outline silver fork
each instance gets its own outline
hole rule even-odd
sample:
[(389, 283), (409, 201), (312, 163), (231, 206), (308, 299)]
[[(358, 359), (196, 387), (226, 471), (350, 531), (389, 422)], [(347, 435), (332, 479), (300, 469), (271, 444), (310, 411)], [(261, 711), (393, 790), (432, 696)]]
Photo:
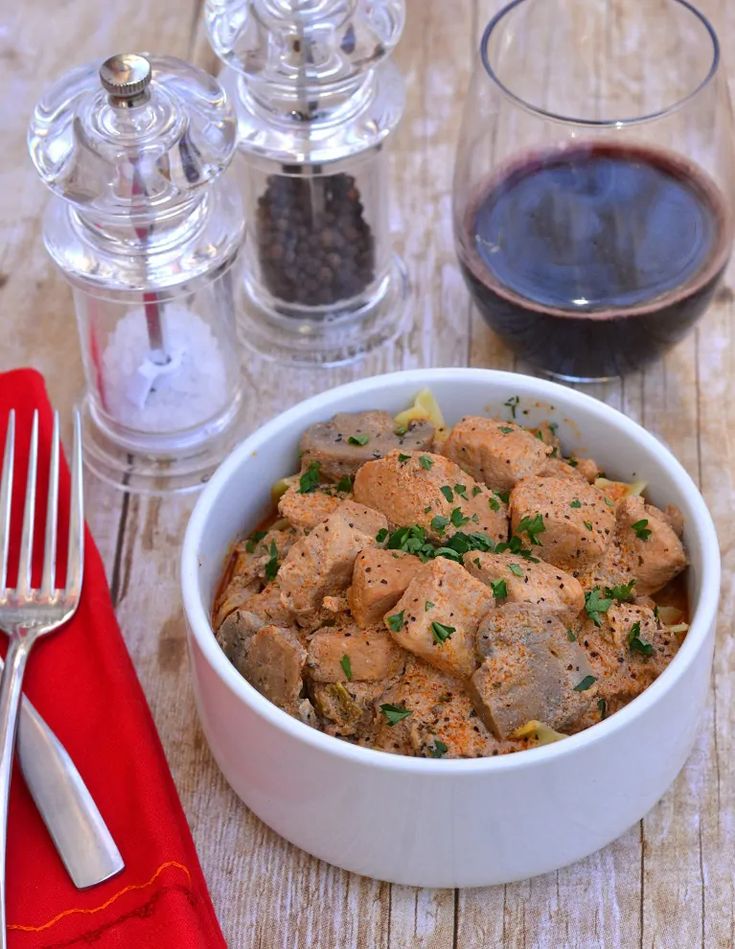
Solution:
[(7, 588), (7, 576), (15, 435), (15, 418), (12, 412), (9, 417), (0, 488), (0, 626), (11, 635), (0, 685), (0, 946), (6, 947), (5, 861), (7, 838), (7, 810), (22, 680), (29, 653), (36, 640), (67, 622), (77, 609), (83, 578), (84, 526), (80, 418), (75, 412), (67, 570), (65, 588), (56, 588), (56, 565), (59, 459), (59, 421), (55, 414), (50, 459), (42, 577), (40, 588), (32, 589), (32, 564), (38, 446), (38, 412), (34, 413), (30, 440), (28, 470), (17, 583), (15, 589)]

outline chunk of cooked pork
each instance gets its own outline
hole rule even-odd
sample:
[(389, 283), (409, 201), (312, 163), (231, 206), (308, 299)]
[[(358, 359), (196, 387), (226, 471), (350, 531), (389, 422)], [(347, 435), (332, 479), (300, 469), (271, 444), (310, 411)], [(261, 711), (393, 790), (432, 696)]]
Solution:
[(537, 543), (533, 548), (537, 556), (564, 569), (575, 570), (587, 564), (593, 564), (601, 559), (612, 538), (615, 527), (615, 512), (606, 504), (603, 494), (591, 485), (562, 478), (530, 477), (518, 482), (510, 497), (512, 531), (528, 542), (534, 537)]
[(369, 627), (381, 622), (386, 613), (394, 607), (414, 577), (423, 565), (417, 557), (402, 551), (386, 550), (379, 548), (368, 548), (361, 551), (356, 558), (353, 571), (352, 584), (348, 592), (348, 603), (356, 623), (361, 627)]
[(280, 567), (278, 578), (281, 586), (283, 604), (295, 613), (299, 621), (309, 621), (321, 606), (323, 597), (337, 595), (345, 590), (351, 579), (355, 558), (362, 549), (375, 545), (378, 531), (387, 527), (386, 518), (378, 512), (350, 501), (344, 501), (336, 511), (290, 548), (286, 558)]
[(405, 652), (396, 645), (383, 626), (361, 629), (355, 625), (339, 627), (323, 627), (315, 632), (309, 641), (306, 672), (314, 682), (376, 681), (388, 679), (400, 673), (405, 662)]
[(487, 533), (494, 541), (506, 540), (508, 527), (506, 506), (493, 492), (483, 485), (478, 485), (474, 479), (453, 462), (443, 456), (429, 453), (392, 452), (384, 458), (362, 465), (355, 478), (354, 485), (355, 500), (383, 512), (392, 524), (403, 526), (419, 525), (431, 539), (439, 541), (459, 531)]
[(470, 574), (493, 589), (496, 604), (527, 603), (534, 605), (545, 611), (558, 614), (562, 619), (574, 619), (584, 607), (584, 592), (578, 580), (562, 569), (544, 561), (534, 562), (506, 553), (498, 554), (471, 550), (463, 556), (464, 565)]
[(540, 472), (552, 452), (553, 448), (521, 426), (509, 421), (472, 416), (463, 418), (453, 428), (443, 447), (443, 453), (466, 471), (479, 482), (499, 491), (507, 491), (521, 479)]
[(428, 421), (416, 421), (403, 436), (396, 434), (396, 425), (393, 419), (387, 412), (374, 410), (365, 412), (336, 414), (330, 421), (313, 424), (305, 431), (301, 439), (302, 466), (306, 467), (314, 462), (318, 462), (322, 476), (336, 481), (345, 476), (354, 475), (358, 468), (367, 461), (383, 457), (395, 449), (403, 451), (428, 449), (432, 443), (434, 428)]
[(317, 490), (301, 494), (297, 486), (291, 486), (280, 498), (278, 504), (278, 510), (282, 517), (286, 518), (294, 527), (303, 530), (311, 530), (336, 510), (345, 498)]
[(590, 681), (592, 668), (583, 649), (568, 638), (566, 625), (555, 615), (526, 604), (510, 604), (487, 614), (478, 631), (477, 647), (484, 660), (471, 679), (469, 688), (477, 714), (497, 738), (506, 738), (529, 721), (538, 720), (561, 732), (572, 730), (597, 697), (594, 681)]
[(311, 693), (315, 707), (325, 720), (324, 732), (338, 737), (353, 738), (370, 734), (373, 729), (376, 717), (376, 710), (374, 704), (385, 688), (385, 683), (381, 681), (314, 683), (311, 687)]
[(474, 647), (475, 635), (481, 618), (494, 604), (491, 590), (473, 577), (458, 563), (442, 558), (437, 558), (426, 565), (411, 582), (391, 614), (386, 615), (386, 623), (393, 637), (398, 644), (443, 671), (462, 677), (469, 677), (477, 666)]
[(306, 651), (296, 636), (291, 630), (269, 625), (261, 628), (253, 636), (243, 660), (243, 673), (248, 680), (260, 693), (290, 714), (297, 715), (299, 698), (303, 686), (302, 673), (307, 657)]

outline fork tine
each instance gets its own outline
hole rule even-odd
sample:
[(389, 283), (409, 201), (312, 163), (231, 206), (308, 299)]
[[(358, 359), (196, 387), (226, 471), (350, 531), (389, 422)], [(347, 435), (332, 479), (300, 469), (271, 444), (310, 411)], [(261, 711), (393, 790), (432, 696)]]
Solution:
[(14, 461), (15, 419), (15, 410), (10, 410), (8, 417), (6, 439), (3, 462), (2, 475), (0, 482), (0, 597), (2, 597), (6, 587), (12, 496)]
[(35, 523), (35, 503), (37, 468), (38, 442), (38, 411), (34, 412), (29, 451), (28, 470), (22, 532), (22, 537), (18, 573), (17, 592), (20, 598), (30, 595), (31, 590), (31, 577), (34, 527)]
[(49, 475), (44, 550), (43, 570), (41, 588), (41, 596), (46, 597), (50, 596), (55, 588), (56, 578), (57, 522), (58, 500), (59, 454), (59, 413), (54, 411), (52, 440), (49, 467)]
[(79, 410), (74, 412), (74, 435), (71, 464), (72, 472), (67, 574), (66, 587), (66, 596), (75, 599), (79, 597), (81, 590), (83, 575), (84, 547), (84, 508), (82, 466), (82, 447), (81, 424)]

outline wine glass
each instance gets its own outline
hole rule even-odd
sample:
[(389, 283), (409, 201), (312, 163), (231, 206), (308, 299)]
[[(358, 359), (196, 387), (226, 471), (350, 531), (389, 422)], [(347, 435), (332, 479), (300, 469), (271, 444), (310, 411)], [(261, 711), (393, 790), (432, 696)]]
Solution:
[(455, 170), (453, 216), (456, 248), (465, 280), (484, 319), (518, 355), (557, 378), (573, 381), (592, 381), (616, 376), (649, 362), (683, 337), (708, 306), (727, 263), (733, 239), (733, 122), (717, 36), (709, 21), (685, 0), (515, 0), (499, 12), (485, 28), (465, 108)]

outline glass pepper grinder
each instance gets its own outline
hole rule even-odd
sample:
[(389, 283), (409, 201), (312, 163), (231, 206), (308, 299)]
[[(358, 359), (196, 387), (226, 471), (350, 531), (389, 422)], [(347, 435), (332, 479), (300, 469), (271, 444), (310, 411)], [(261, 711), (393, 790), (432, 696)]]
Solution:
[(242, 243), (243, 219), (238, 185), (225, 173), (236, 148), (236, 120), (223, 88), (209, 75), (175, 58), (125, 54), (70, 70), (46, 93), (34, 110), (29, 130), (29, 149), (38, 173), (54, 194), (45, 213), (43, 235), (48, 252), (72, 286), (87, 387), (84, 405), (85, 461), (100, 477), (124, 490), (157, 493), (195, 489), (207, 480), (229, 445), (241, 401), (241, 374), (236, 342), (233, 266)]
[(340, 365), (397, 336), (404, 329), (408, 288), (404, 266), (390, 245), (385, 142), (403, 114), (405, 96), (401, 75), (388, 57), (400, 37), (405, 15), (403, 0), (206, 0), (206, 19), (210, 42), (226, 66), (219, 78), (232, 97), (238, 117), (238, 170), (248, 229), (244, 265), (244, 301), (237, 318), (242, 342), (265, 357), (296, 365)]

